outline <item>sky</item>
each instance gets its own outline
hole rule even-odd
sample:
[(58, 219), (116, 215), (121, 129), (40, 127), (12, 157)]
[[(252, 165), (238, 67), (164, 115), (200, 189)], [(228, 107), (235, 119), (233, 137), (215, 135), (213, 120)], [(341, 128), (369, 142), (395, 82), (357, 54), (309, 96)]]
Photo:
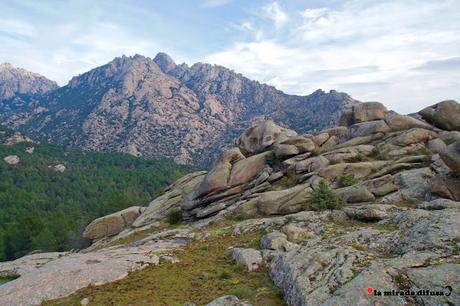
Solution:
[(87, 0), (51, 1), (1, 0), (0, 5), (0, 60), (41, 74), (64, 85), (74, 76), (106, 63), (118, 56), (140, 54), (153, 58), (159, 52), (166, 52), (178, 63), (206, 62), (225, 66), (252, 79), (272, 85), (289, 94), (307, 95), (318, 89), (344, 91), (360, 101), (381, 101), (389, 108), (402, 113), (416, 112), (424, 107), (446, 99), (460, 100), (460, 0), (401, 0), (397, 1), (373, 0), (193, 0), (144, 1), (138, 0)]

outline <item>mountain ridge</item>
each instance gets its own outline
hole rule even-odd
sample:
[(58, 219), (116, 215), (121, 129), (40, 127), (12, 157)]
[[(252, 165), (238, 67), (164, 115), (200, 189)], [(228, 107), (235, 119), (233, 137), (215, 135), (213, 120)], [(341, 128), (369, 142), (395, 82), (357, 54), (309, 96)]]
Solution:
[(22, 130), (45, 141), (95, 151), (117, 151), (139, 156), (158, 158), (171, 158), (180, 164), (198, 163), (209, 164), (220, 151), (221, 144), (231, 145), (232, 140), (249, 124), (265, 119), (272, 119), (287, 127), (303, 132), (324, 128), (336, 124), (341, 112), (345, 107), (358, 102), (346, 94), (334, 91), (326, 92), (319, 90), (308, 96), (288, 95), (274, 87), (251, 80), (225, 67), (203, 63), (196, 63), (189, 67), (186, 63), (177, 65), (167, 53), (158, 53), (153, 59), (140, 55), (118, 57), (106, 64), (72, 78), (67, 85), (45, 93), (40, 98), (24, 102), (14, 110), (0, 113), (0, 119), (8, 125)]

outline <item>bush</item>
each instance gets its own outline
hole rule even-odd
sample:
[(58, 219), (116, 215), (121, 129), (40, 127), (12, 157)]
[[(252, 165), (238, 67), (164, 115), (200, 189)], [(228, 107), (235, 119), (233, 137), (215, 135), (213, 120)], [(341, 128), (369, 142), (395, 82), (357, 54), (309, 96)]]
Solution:
[(169, 224), (172, 225), (179, 224), (182, 220), (182, 214), (180, 210), (172, 210), (172, 211), (168, 213), (167, 218)]
[(357, 181), (354, 175), (352, 174), (343, 174), (339, 179), (339, 183), (341, 187), (344, 187), (351, 186), (357, 183)]
[(334, 209), (342, 209), (344, 202), (342, 198), (330, 189), (326, 182), (321, 181), (318, 189), (313, 192), (312, 196), (311, 209), (318, 211), (329, 209), (333, 210)]

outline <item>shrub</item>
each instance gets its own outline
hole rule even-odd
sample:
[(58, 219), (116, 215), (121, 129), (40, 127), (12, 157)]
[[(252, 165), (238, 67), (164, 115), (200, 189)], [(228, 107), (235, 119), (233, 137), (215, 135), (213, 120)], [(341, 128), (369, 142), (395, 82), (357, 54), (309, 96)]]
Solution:
[(169, 212), (167, 216), (168, 223), (171, 225), (178, 224), (181, 222), (182, 218), (182, 214), (180, 210), (173, 210)]
[(354, 175), (352, 174), (343, 174), (339, 179), (339, 183), (341, 187), (344, 187), (351, 186), (357, 183), (357, 181)]
[(344, 202), (342, 198), (329, 188), (325, 181), (320, 181), (318, 189), (313, 192), (312, 196), (311, 209), (318, 211), (329, 209), (333, 210), (334, 209), (342, 209)]

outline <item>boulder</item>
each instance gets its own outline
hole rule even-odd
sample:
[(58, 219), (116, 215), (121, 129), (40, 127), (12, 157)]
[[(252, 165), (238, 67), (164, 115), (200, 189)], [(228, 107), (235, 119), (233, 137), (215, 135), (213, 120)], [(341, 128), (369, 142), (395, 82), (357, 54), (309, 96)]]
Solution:
[(390, 175), (389, 174), (380, 177), (362, 182), (361, 185), (362, 185), (368, 189), (374, 196), (379, 197), (383, 196), (390, 193), (398, 190), (398, 188), (394, 183), (394, 178)]
[(216, 162), (211, 171), (209, 171), (202, 182), (198, 186), (193, 195), (194, 199), (201, 197), (217, 190), (221, 190), (227, 188), (229, 179), (233, 164), (245, 158), (237, 147), (232, 149), (225, 151), (219, 158)]
[(176, 209), (180, 209), (180, 205), (185, 195), (191, 193), (196, 186), (203, 181), (206, 174), (205, 170), (197, 172), (190, 173), (186, 175), (167, 188), (166, 193), (154, 199), (140, 216), (136, 219), (132, 225), (134, 227), (139, 227), (163, 220), (167, 217), (168, 213)]
[(377, 121), (372, 121), (364, 122), (353, 124), (350, 128), (351, 135), (353, 138), (356, 137), (366, 136), (381, 132), (386, 133), (390, 131), (390, 129), (384, 120), (375, 120)]
[(273, 151), (277, 159), (284, 159), (292, 156), (297, 155), (301, 152), (299, 150), (295, 145), (283, 144), (277, 144), (276, 146), (275, 144)]
[[(323, 168), (328, 166), (330, 164), (329, 163), (328, 159), (322, 156), (315, 156), (317, 157), (313, 157), (293, 163), (289, 166), (289, 169), (293, 171), (295, 174), (316, 172)], [(285, 163), (289, 165), (291, 163)]]
[(19, 163), (20, 162), (20, 158), (16, 155), (8, 155), (10, 156), (6, 156), (3, 160), (10, 165), (15, 165)]
[(460, 104), (453, 100), (447, 100), (438, 103), (434, 105), (428, 107), (424, 109), (419, 112), (423, 119), (432, 124), (442, 129), (451, 131), (454, 130), (460, 131)]
[(344, 211), (349, 218), (362, 221), (369, 222), (373, 222), (378, 221), (389, 218), (391, 216), (401, 211), (401, 208), (392, 205), (380, 204), (375, 204), (371, 205), (367, 205), (356, 207), (345, 207)]
[(431, 184), (431, 192), (440, 196), (444, 198), (450, 199), (456, 201), (460, 201), (460, 178), (455, 177), (450, 175), (445, 175), (439, 174), (434, 177)]
[(459, 140), (447, 146), (446, 149), (439, 153), (441, 158), (444, 162), (455, 174), (460, 175), (460, 140)]
[(268, 159), (273, 154), (270, 152), (266, 152), (264, 153), (258, 154), (239, 161), (233, 164), (228, 182), (228, 187), (231, 187), (247, 183), (251, 181), (261, 173), (265, 167)]
[(349, 136), (349, 129), (345, 126), (340, 126), (336, 127), (333, 127), (322, 131), (321, 133), (326, 133), (331, 137), (335, 136), (337, 140), (347, 139)]
[(247, 248), (234, 248), (232, 251), (232, 258), (239, 264), (245, 267), (246, 271), (250, 272), (258, 270), (262, 265), (263, 264), (263, 260), (261, 252), (258, 250)]
[(287, 251), (291, 250), (294, 246), (292, 243), (287, 240), (287, 236), (284, 234), (278, 231), (268, 233), (261, 238), (261, 248), (263, 249), (267, 249), (277, 251)]
[(421, 203), (416, 206), (419, 209), (432, 210), (438, 210), (450, 208), (455, 208), (459, 209), (460, 207), (460, 202), (442, 198), (441, 198), (430, 201), (426, 201)]
[(137, 206), (133, 206), (118, 212), (96, 219), (89, 224), (84, 231), (83, 235), (86, 239), (95, 240), (115, 235), (127, 228), (130, 227), (137, 217), (142, 213), (145, 208)]
[(414, 128), (404, 132), (393, 139), (392, 143), (399, 146), (407, 146), (413, 144), (421, 143), (425, 143), (428, 141), (437, 137), (436, 133), (430, 130), (418, 128)]
[(429, 141), (428, 140), (427, 146), (430, 151), (434, 153), (439, 153), (445, 150), (446, 149), (446, 145), (444, 141), (439, 138), (436, 138)]
[(449, 144), (454, 142), (460, 140), (460, 131), (441, 131), (439, 134), (439, 138), (443, 140), (446, 144)]
[(370, 202), (375, 200), (375, 196), (365, 187), (360, 185), (353, 185), (355, 186), (351, 186), (337, 189), (335, 191), (345, 202), (350, 203), (355, 203)]
[(431, 182), (431, 178), (435, 175), (430, 168), (418, 168), (399, 172), (394, 176), (396, 185), (400, 186), (400, 190), (402, 198), (409, 201), (422, 200), (426, 198), (430, 190)]
[(300, 136), (294, 136), (290, 137), (285, 140), (281, 140), (276, 143), (278, 143), (282, 145), (292, 145), (296, 147), (300, 153), (313, 152), (316, 148), (316, 146), (313, 140), (306, 137)]
[(245, 130), (243, 134), (236, 140), (236, 145), (241, 151), (244, 155), (248, 156), (256, 154), (264, 151), (276, 142), (280, 143), (281, 142), (289, 137), (295, 136), (298, 134), (291, 130), (276, 125), (273, 121), (267, 120), (255, 126), (249, 128)]
[(433, 129), (433, 127), (425, 122), (422, 121), (410, 116), (395, 114), (391, 114), (393, 115), (387, 115), (387, 117), (385, 120), (390, 128), (392, 132), (407, 130), (414, 128)]
[(214, 300), (207, 304), (205, 305), (208, 306), (253, 306), (250, 304), (242, 301), (237, 297), (233, 295), (227, 295), (218, 298)]
[(307, 183), (283, 190), (277, 191), (270, 191), (262, 193), (259, 196), (256, 200), (255, 204), (259, 213), (270, 215), (280, 215), (288, 214), (300, 211), (306, 208), (311, 198), (312, 190)]
[(344, 110), (344, 111), (340, 119), (340, 126), (349, 126), (353, 124), (370, 121), (384, 119), (386, 114), (387, 110), (384, 105), (378, 102), (364, 102), (366, 103), (354, 104), (351, 108)]
[(298, 242), (312, 237), (315, 236), (315, 233), (308, 230), (304, 228), (291, 223), (286, 225), (285, 225), (282, 230), (284, 234), (286, 234), (287, 240), (296, 243)]

